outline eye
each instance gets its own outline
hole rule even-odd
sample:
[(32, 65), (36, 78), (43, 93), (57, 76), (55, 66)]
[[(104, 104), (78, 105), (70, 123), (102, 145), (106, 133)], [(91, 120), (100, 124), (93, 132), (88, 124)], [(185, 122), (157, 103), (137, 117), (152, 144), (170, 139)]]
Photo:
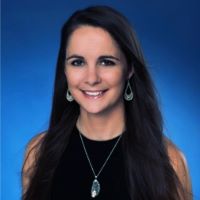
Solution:
[(113, 61), (108, 59), (102, 59), (101, 61), (100, 59), (100, 64), (104, 66), (113, 66), (117, 64)]
[(76, 59), (72, 61), (71, 62), (70, 64), (74, 66), (83, 66), (84, 65), (84, 61), (81, 59)]

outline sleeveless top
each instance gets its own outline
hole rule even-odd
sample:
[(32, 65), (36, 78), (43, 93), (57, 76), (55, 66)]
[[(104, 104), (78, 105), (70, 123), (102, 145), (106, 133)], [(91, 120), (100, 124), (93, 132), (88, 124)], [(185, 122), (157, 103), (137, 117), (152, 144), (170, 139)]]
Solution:
[[(55, 171), (52, 185), (51, 194), (51, 200), (88, 200), (92, 199), (99, 200), (130, 200), (128, 195), (126, 183), (125, 178), (124, 166), (122, 150), (121, 139), (112, 154), (102, 171), (98, 177), (98, 180), (100, 184), (100, 191), (99, 195), (94, 198), (91, 197), (91, 189), (94, 178), (93, 173), (88, 161), (85, 153), (80, 139), (79, 132), (76, 127), (70, 137), (68, 145), (64, 152), (62, 157)], [(93, 167), (96, 174), (98, 173), (116, 142), (119, 136), (109, 140), (103, 141), (98, 141), (92, 140), (87, 138), (82, 135), (83, 140), (90, 159)]]

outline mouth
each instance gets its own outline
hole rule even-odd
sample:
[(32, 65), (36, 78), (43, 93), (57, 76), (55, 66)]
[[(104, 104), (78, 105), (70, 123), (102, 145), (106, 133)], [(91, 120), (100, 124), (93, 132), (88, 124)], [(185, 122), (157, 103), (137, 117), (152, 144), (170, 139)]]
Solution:
[(88, 90), (82, 90), (83, 93), (85, 97), (92, 99), (97, 99), (103, 96), (107, 90), (98, 90), (94, 91)]

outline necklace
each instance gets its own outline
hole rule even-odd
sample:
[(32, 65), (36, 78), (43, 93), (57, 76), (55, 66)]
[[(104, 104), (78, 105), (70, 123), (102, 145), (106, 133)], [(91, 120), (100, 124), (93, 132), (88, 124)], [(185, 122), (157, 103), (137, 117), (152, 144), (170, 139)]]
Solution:
[(98, 173), (95, 173), (95, 171), (92, 164), (85, 146), (81, 133), (79, 131), (79, 134), (83, 148), (88, 161), (91, 169), (93, 173), (94, 177), (94, 179), (92, 183), (91, 192), (91, 197), (94, 198), (100, 193), (100, 184), (98, 180), (97, 179), (100, 174), (104, 168), (112, 154), (114, 150), (119, 142), (121, 138), (122, 134), (120, 136), (111, 150), (105, 161), (100, 169)]

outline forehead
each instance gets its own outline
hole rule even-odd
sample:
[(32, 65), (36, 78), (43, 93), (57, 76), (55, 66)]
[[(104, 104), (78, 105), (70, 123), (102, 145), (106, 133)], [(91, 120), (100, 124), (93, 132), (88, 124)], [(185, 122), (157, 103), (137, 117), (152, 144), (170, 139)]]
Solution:
[(77, 28), (71, 35), (66, 49), (67, 49), (67, 54), (76, 53), (94, 53), (113, 54), (117, 55), (121, 54), (120, 50), (117, 43), (107, 31), (101, 28), (97, 27), (89, 26), (85, 25)]

